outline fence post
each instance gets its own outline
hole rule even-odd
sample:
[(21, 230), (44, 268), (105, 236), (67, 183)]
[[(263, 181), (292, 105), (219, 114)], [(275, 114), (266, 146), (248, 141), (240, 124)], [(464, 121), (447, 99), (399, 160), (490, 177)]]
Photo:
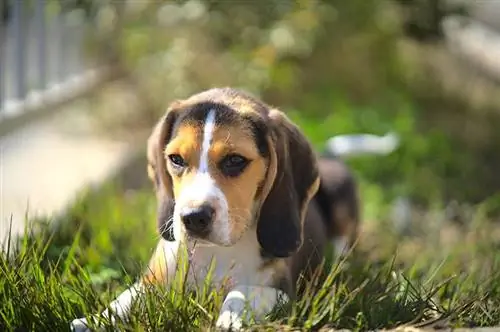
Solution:
[(25, 54), (26, 56), (25, 47), (24, 10), (24, 0), (17, 0), (12, 2), (13, 10), (13, 16), (12, 18), (14, 30), (14, 36), (15, 48), (16, 52), (14, 61), (15, 61), (16, 84), (15, 89), (15, 98), (19, 100), (25, 99), (26, 91), (26, 67)]
[(38, 89), (45, 89), (47, 80), (47, 73), (46, 69), (47, 65), (46, 56), (46, 25), (45, 4), (46, 0), (37, 0), (36, 3), (35, 15), (36, 27), (37, 40), (38, 50), (37, 62), (38, 68)]
[(58, 23), (57, 28), (58, 30), (57, 35), (58, 33), (57, 57), (58, 61), (57, 62), (57, 79), (56, 77), (57, 82), (63, 82), (66, 77), (66, 47), (65, 43), (66, 35), (66, 15), (65, 17), (67, 5), (65, 1), (60, 1), (60, 7), (58, 15)]
[(3, 8), (7, 6), (7, 1), (1, 1), (0, 4), (0, 110), (2, 110), (4, 104), (5, 92), (5, 67), (6, 59), (5, 61), (6, 50), (5, 52), (6, 46), (6, 26), (8, 23), (7, 12), (7, 8)]

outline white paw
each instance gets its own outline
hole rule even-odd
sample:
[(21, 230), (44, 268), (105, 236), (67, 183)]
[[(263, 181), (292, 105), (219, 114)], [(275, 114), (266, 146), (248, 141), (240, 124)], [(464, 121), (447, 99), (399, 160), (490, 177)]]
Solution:
[(219, 317), (216, 323), (216, 327), (218, 330), (227, 331), (238, 331), (242, 330), (243, 325), (243, 321), (241, 317), (235, 312), (228, 311), (224, 311)]
[(89, 327), (88, 328), (88, 323), (86, 319), (84, 318), (79, 318), (73, 320), (70, 325), (70, 328), (72, 332), (84, 332), (91, 331)]
[[(85, 318), (81, 318), (75, 319), (71, 322), (70, 327), (71, 331), (74, 332), (81, 332), (102, 331), (109, 330), (109, 327), (107, 330), (100, 322), (99, 324), (98, 317), (94, 316), (92, 318), (93, 322), (93, 326), (94, 326), (98, 329), (92, 329), (91, 330), (89, 321)], [(112, 318), (111, 320), (112, 326), (115, 326), (115, 320)], [(115, 331), (119, 331), (118, 327), (114, 327), (113, 330)]]

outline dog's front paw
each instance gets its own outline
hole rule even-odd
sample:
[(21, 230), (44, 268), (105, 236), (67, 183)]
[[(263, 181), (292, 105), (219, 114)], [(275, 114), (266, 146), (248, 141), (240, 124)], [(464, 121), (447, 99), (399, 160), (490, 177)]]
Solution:
[(70, 325), (70, 328), (72, 332), (89, 332), (91, 331), (88, 325), (88, 321), (84, 318), (79, 318), (73, 320)]
[(218, 330), (227, 331), (241, 331), (243, 327), (243, 321), (239, 314), (238, 313), (227, 310), (223, 312), (222, 312), (219, 317), (216, 323), (216, 327)]
[[(70, 327), (71, 331), (74, 332), (83, 332), (98, 331), (102, 331), (109, 330), (101, 323), (99, 321), (97, 316), (91, 316), (92, 326), (86, 318), (81, 318), (75, 319), (71, 322)], [(114, 331), (119, 331), (119, 330), (115, 325), (115, 320), (113, 319), (110, 321), (112, 322), (112, 326)]]

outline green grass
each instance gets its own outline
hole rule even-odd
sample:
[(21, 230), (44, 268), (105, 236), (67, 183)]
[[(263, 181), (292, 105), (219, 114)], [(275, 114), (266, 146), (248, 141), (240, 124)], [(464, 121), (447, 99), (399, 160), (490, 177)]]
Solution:
[[(431, 220), (422, 219), (418, 232), (410, 238), (399, 238), (382, 222), (366, 221), (357, 251), (345, 261), (333, 264), (328, 278), (315, 296), (308, 296), (294, 305), (286, 315), (275, 315), (275, 320), (258, 328), (295, 327), (307, 330), (324, 326), (357, 330), (365, 330), (435, 322), (449, 326), (490, 326), (500, 323), (500, 276), (499, 229), (482, 219), (478, 211), (476, 220), (464, 231), (445, 225), (440, 232), (436, 232)], [(0, 263), (0, 331), (24, 331), (31, 330), (68, 331), (68, 322), (77, 317), (94, 314), (104, 309), (111, 299), (132, 283), (147, 261), (157, 239), (154, 227), (155, 200), (150, 188), (124, 192), (119, 185), (110, 185), (98, 192), (89, 192), (76, 202), (68, 215), (58, 220), (55, 227), (50, 227), (39, 221), (36, 235), (26, 236), (9, 260), (2, 255)], [(168, 291), (160, 286), (150, 290), (145, 307), (135, 308), (127, 331), (188, 331), (208, 328), (214, 324), (222, 299), (217, 291), (205, 289), (195, 293), (189, 293), (180, 285)]]

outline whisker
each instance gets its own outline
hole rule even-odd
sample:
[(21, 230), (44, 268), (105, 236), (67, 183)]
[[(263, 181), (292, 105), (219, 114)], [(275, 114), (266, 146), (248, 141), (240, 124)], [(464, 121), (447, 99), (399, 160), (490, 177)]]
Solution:
[(173, 229), (173, 217), (170, 217), (168, 220), (159, 227), (159, 234), (156, 235), (157, 239), (161, 239), (162, 238), (162, 234), (166, 232), (171, 232)]
[(171, 218), (173, 217), (169, 218), (166, 222), (161, 225), (159, 229), (160, 231), (161, 232), (165, 230), (168, 230), (168, 228), (173, 226), (173, 218)]

